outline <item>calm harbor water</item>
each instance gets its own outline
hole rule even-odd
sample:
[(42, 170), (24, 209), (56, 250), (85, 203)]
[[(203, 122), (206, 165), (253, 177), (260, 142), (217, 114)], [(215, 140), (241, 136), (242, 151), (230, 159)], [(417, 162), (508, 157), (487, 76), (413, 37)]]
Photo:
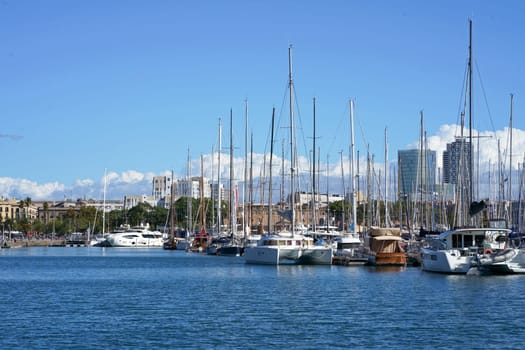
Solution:
[(0, 250), (0, 293), (2, 309), (0, 315), (0, 349), (305, 349), (384, 348), (521, 349), (525, 338), (525, 304), (522, 297), (525, 286), (525, 276), (449, 276), (422, 272), (419, 268), (383, 269), (368, 267), (321, 266), (257, 266), (245, 264), (243, 258), (216, 257), (163, 249), (73, 248), (8, 248)]

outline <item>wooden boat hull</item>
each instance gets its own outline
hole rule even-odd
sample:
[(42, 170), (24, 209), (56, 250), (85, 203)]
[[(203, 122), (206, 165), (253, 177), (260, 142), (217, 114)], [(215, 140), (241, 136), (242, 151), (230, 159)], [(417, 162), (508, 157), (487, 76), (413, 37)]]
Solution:
[(407, 263), (407, 258), (406, 253), (402, 252), (395, 252), (393, 253), (376, 253), (374, 261), (373, 260), (373, 265), (378, 266), (405, 266)]

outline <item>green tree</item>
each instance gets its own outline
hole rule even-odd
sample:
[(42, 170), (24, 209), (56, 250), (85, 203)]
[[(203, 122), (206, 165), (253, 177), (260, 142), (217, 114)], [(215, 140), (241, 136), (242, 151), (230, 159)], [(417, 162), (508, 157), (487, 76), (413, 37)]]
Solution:
[[(106, 213), (106, 228), (107, 228), (105, 232), (114, 230), (115, 229), (126, 224), (128, 224), (128, 211), (126, 210), (113, 210), (108, 213)], [(99, 220), (99, 225), (101, 228), (101, 220)], [(97, 232), (101, 232), (101, 229), (100, 231)]]
[(145, 223), (146, 220), (149, 212), (152, 210), (152, 206), (150, 204), (146, 203), (143, 202), (130, 209), (129, 208), (128, 215), (130, 225), (135, 226)]
[(83, 206), (78, 210), (76, 222), (76, 231), (81, 232), (86, 232), (88, 228), (91, 228), (93, 224), (95, 218), (96, 212), (96, 208), (91, 206)]
[(75, 223), (76, 217), (76, 212), (73, 208), (69, 208), (66, 212), (65, 217), (66, 224), (66, 228), (64, 233), (71, 233), (75, 231), (76, 229), (76, 221)]
[(152, 208), (151, 208), (146, 217), (147, 222), (154, 228), (159, 228), (164, 227), (167, 221), (168, 213), (168, 209), (161, 207), (157, 206)]

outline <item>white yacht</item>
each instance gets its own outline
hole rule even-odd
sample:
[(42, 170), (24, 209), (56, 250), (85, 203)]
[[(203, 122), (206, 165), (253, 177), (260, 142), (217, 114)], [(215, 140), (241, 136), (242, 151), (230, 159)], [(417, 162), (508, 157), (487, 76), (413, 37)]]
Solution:
[(331, 264), (332, 258), (332, 247), (318, 246), (314, 244), (313, 238), (301, 235), (281, 232), (277, 234), (263, 235), (259, 240), (255, 246), (246, 246), (244, 255), (246, 262), (252, 264), (268, 264), (272, 265), (287, 264), (317, 264), (327, 265)]
[(436, 272), (452, 274), (466, 274), (472, 267), (476, 267), (478, 262), (478, 256), (483, 253), (501, 251), (505, 248), (506, 239), (511, 231), (503, 228), (461, 228), (444, 232), (436, 238), (429, 239), (427, 246), (422, 248), (422, 257), (421, 264), (424, 271)]
[(135, 226), (123, 231), (112, 233), (107, 236), (106, 240), (111, 247), (135, 247), (140, 248), (163, 247), (164, 241), (162, 233), (158, 231), (150, 231), (148, 226)]
[(270, 234), (262, 235), (255, 246), (247, 246), (245, 249), (245, 259), (246, 263), (255, 264), (267, 264), (274, 265), (290, 263), (296, 263), (301, 255), (302, 243), (302, 237), (294, 237), (290, 234), (281, 233), (279, 234)]

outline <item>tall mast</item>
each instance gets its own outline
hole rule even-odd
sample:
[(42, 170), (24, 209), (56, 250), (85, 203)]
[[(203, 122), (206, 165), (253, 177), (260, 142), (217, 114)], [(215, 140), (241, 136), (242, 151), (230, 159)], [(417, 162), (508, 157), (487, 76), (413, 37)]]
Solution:
[(204, 175), (203, 168), (204, 170), (203, 161), (203, 156), (201, 153), (200, 162), (201, 173), (200, 180), (200, 186), (199, 184), (200, 190), (200, 217), (201, 233), (206, 233), (205, 224), (205, 216), (204, 195)]
[(472, 60), (473, 62), (472, 49), (473, 44), (472, 35), (472, 20), (469, 20), (469, 56), (468, 71), (469, 93), (469, 148), (470, 152), (469, 167), (469, 186), (468, 205), (470, 206), (474, 199), (473, 194), (473, 158), (474, 158), (472, 153), (473, 148), (472, 137), (472, 120), (473, 116), (472, 105), (472, 84), (473, 86), (472, 77)]
[(245, 145), (244, 168), (243, 191), (243, 227), (244, 239), (246, 239), (247, 233), (247, 213), (246, 208), (248, 188), (247, 184), (248, 174), (248, 145), (248, 101), (246, 98), (245, 103)]
[[(523, 211), (522, 203), (523, 183), (525, 179), (525, 153), (523, 156), (523, 161), (521, 164), (521, 168), (520, 182), (518, 196), (518, 232), (523, 232)], [(520, 168), (519, 163), (518, 165), (518, 171)]]
[(419, 163), (418, 175), (416, 178), (416, 191), (419, 190), (419, 210), (415, 211), (420, 214), (418, 216), (418, 221), (416, 221), (421, 228), (423, 224), (423, 219), (425, 208), (423, 199), (423, 195), (424, 189), (423, 190), (424, 178), (424, 158), (426, 161), (426, 156), (424, 148), (424, 119), (423, 112), (421, 109), (420, 114), (420, 131), (419, 150), (418, 165)]
[(188, 167), (187, 171), (188, 177), (188, 195), (189, 195), (187, 203), (187, 211), (188, 233), (193, 231), (192, 216), (192, 210), (193, 188), (193, 182), (191, 178), (191, 168), (190, 151), (188, 147), (187, 161)]
[(220, 235), (222, 227), (221, 224), (222, 224), (221, 220), (222, 216), (221, 209), (222, 205), (221, 180), (221, 166), (222, 144), (222, 121), (220, 117), (219, 119), (219, 127), (218, 154), (218, 171), (217, 194), (218, 192), (217, 199), (218, 203), (217, 208), (217, 231)]
[(230, 219), (231, 233), (233, 237), (235, 237), (236, 231), (236, 214), (234, 209), (235, 207), (234, 198), (235, 200), (234, 194), (235, 194), (233, 186), (234, 182), (233, 159), (233, 128), (232, 130), (233, 122), (232, 109), (230, 109), (230, 181), (229, 179), (230, 187)]
[(315, 153), (316, 147), (316, 99), (314, 96), (313, 101), (313, 147), (312, 154), (313, 152), (312, 159), (312, 189), (311, 208), (312, 212), (311, 214), (312, 218), (311, 222), (312, 228), (312, 232), (316, 232), (316, 202), (315, 198), (316, 194), (316, 170), (315, 166), (316, 160), (316, 151)]
[(271, 134), (270, 152), (269, 171), (269, 187), (268, 210), (268, 232), (270, 235), (273, 231), (272, 226), (272, 200), (273, 202), (272, 195), (273, 189), (272, 182), (273, 184), (272, 177), (273, 155), (274, 133), (274, 123), (275, 109), (274, 107), (272, 111)]
[(248, 215), (249, 221), (249, 227), (251, 227), (253, 222), (252, 210), (253, 198), (253, 132), (251, 133), (250, 146), (250, 182), (249, 191), (250, 189), (249, 196), (249, 217)]
[(512, 139), (513, 131), (512, 132), (513, 124), (513, 94), (510, 94), (510, 140), (509, 163), (509, 196), (508, 194), (510, 208), (509, 209), (509, 224), (512, 229), (513, 224), (512, 209), (512, 155), (513, 147), (512, 149), (513, 137)]
[(344, 175), (343, 156), (343, 151), (340, 151), (341, 174), (342, 184), (342, 233), (346, 232), (345, 221), (345, 188)]
[(355, 160), (355, 150), (354, 127), (354, 101), (350, 99), (350, 116), (351, 138), (351, 143), (350, 166), (351, 187), (352, 205), (352, 222), (350, 225), (350, 230), (352, 234), (356, 234), (357, 220), (357, 211), (356, 188)]
[[(105, 168), (104, 173), (104, 178), (103, 197), (103, 209), (102, 228), (102, 236), (104, 236), (105, 232), (105, 221), (106, 203), (106, 195), (107, 177), (107, 168)], [(54, 230), (53, 228), (53, 232), (54, 234)]]
[(384, 135), (385, 151), (385, 168), (384, 172), (385, 184), (385, 192), (384, 196), (385, 200), (385, 225), (386, 227), (390, 227), (389, 209), (388, 202), (388, 196), (389, 190), (388, 186), (389, 182), (388, 175), (389, 175), (388, 168), (389, 164), (388, 163), (388, 143), (387, 132), (387, 128), (385, 127)]
[(172, 169), (171, 176), (170, 197), (170, 213), (169, 211), (170, 219), (170, 234), (171, 244), (174, 244), (174, 238), (175, 234), (174, 233), (175, 227), (174, 229), (175, 224), (174, 215), (174, 183), (173, 178), (174, 180), (174, 174)]
[(285, 173), (284, 169), (285, 165), (285, 150), (284, 152), (285, 146), (285, 142), (283, 138), (281, 146), (281, 178), (280, 197), (280, 207), (281, 211), (283, 209), (284, 201), (284, 191)]
[(329, 187), (329, 154), (327, 154), (326, 167), (326, 187), (327, 193), (326, 191), (327, 200), (326, 219), (326, 232), (329, 233), (330, 231), (329, 227), (330, 219), (329, 204), (330, 206)]
[(295, 185), (294, 181), (295, 173), (295, 151), (294, 147), (295, 135), (294, 128), (295, 130), (294, 119), (294, 107), (293, 109), (294, 101), (293, 97), (294, 95), (293, 85), (292, 64), (292, 45), (289, 48), (289, 89), (290, 97), (289, 101), (290, 117), (290, 157), (291, 161), (290, 168), (290, 189), (291, 197), (290, 195), (291, 215), (291, 229), (292, 237), (294, 236), (295, 226)]
[(215, 198), (213, 188), (213, 183), (215, 174), (214, 171), (214, 166), (215, 149), (214, 145), (212, 145), (211, 162), (211, 181), (210, 185), (211, 191), (212, 213), (212, 228), (215, 228)]

